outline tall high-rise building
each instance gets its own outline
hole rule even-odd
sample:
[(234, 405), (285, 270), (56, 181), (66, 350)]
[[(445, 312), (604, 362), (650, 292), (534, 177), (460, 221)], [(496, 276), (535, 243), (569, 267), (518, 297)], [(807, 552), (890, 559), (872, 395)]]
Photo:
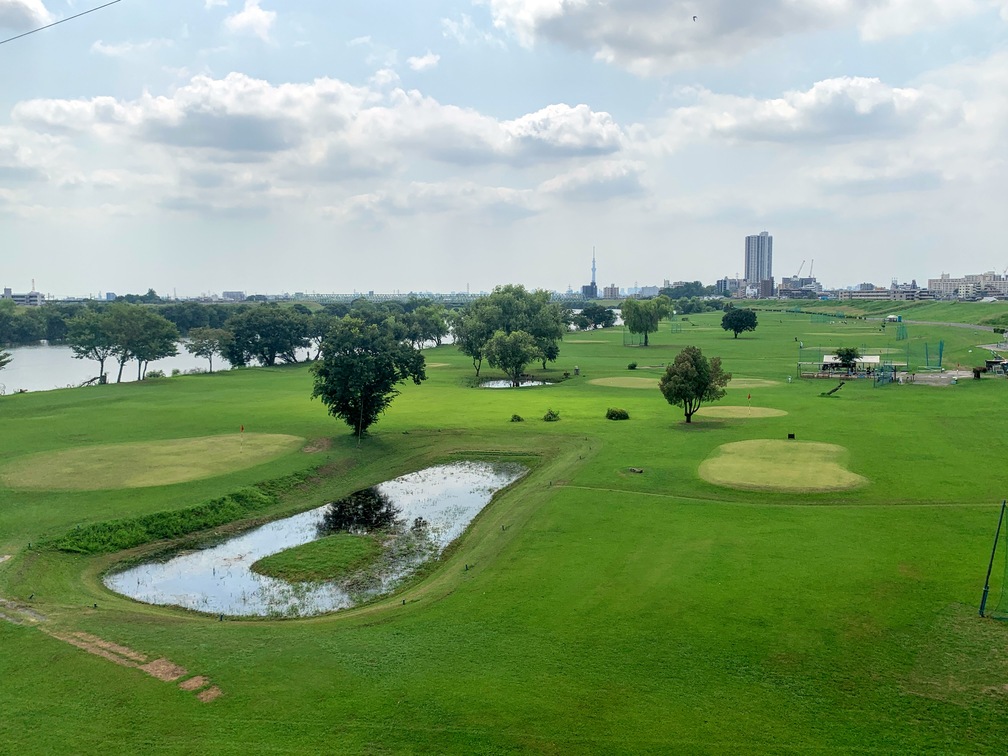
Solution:
[(745, 280), (751, 284), (757, 284), (763, 281), (772, 280), (772, 254), (773, 238), (766, 230), (757, 235), (750, 235), (745, 237)]
[(596, 268), (595, 249), (593, 246), (592, 269), (592, 277), (590, 285), (581, 286), (582, 292), (582, 296), (587, 299), (598, 299), (598, 290), (596, 282)]

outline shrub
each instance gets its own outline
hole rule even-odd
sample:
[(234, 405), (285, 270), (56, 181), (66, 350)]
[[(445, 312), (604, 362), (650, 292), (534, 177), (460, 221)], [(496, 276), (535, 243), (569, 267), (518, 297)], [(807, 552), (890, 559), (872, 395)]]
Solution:
[(165, 378), (166, 374), (162, 370), (156, 369), (148, 370), (145, 375), (145, 379), (150, 379)]
[(174, 377), (182, 374), (182, 371), (178, 368), (173, 368), (171, 372), (172, 377)]
[(517, 414), (513, 414), (511, 417), (510, 422), (514, 423), (515, 422), (522, 422), (525, 420), (521, 416)]
[(627, 365), (627, 369), (630, 370), (634, 370), (637, 368), (638, 364), (637, 362), (632, 362)]
[(629, 420), (629, 415), (625, 409), (620, 408), (608, 408), (606, 414), (606, 418), (610, 420)]
[(547, 422), (554, 422), (560, 420), (560, 413), (551, 409), (548, 409), (546, 413), (543, 417), (543, 420)]

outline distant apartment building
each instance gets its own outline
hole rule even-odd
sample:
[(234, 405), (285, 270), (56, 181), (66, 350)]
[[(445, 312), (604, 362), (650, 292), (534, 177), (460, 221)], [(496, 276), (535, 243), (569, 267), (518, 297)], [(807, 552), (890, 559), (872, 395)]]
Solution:
[(222, 294), (222, 299), (226, 301), (230, 301), (239, 302), (244, 301), (246, 298), (245, 292), (241, 291), (224, 291)]
[(731, 296), (740, 290), (744, 288), (742, 280), (729, 278), (725, 277), (716, 281), (715, 286), (718, 293), (724, 296)]
[(1008, 297), (1008, 276), (991, 271), (981, 274), (972, 274), (961, 277), (955, 278), (946, 273), (942, 273), (938, 279), (928, 279), (928, 289), (936, 298), (968, 300), (986, 297), (994, 297), (1003, 298)]
[(928, 288), (920, 288), (915, 281), (899, 284), (894, 280), (889, 288), (875, 287), (868, 289), (858, 288), (847, 290), (837, 290), (837, 300), (846, 301), (919, 301), (935, 299), (934, 292)]
[(3, 292), (2, 299), (13, 300), (15, 304), (23, 306), (41, 306), (44, 301), (44, 296), (39, 292), (34, 290), (27, 293), (14, 293), (10, 287), (4, 287)]
[(612, 300), (620, 299), (620, 290), (618, 286), (614, 284), (611, 284), (603, 288), (603, 299)]
[(745, 237), (745, 280), (751, 284), (756, 284), (762, 281), (773, 279), (772, 265), (773, 249), (773, 237), (766, 230), (757, 235), (750, 235)]

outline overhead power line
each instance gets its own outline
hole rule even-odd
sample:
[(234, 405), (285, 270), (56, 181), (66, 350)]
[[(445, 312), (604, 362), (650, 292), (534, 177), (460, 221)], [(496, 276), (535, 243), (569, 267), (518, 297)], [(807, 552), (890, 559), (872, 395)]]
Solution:
[(88, 14), (117, 3), (121, 2), (121, 0), (112, 0), (112, 1), (96, 7), (40, 27), (1, 41), (0, 44), (5, 44), (29, 35)]

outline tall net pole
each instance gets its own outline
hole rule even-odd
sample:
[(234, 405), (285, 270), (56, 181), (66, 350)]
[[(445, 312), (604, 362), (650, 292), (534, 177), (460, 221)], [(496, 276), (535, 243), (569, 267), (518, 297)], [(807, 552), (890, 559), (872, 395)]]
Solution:
[(1000, 531), (1004, 517), (1007, 502), (1003, 500), (993, 546), (979, 610), (979, 616), (984, 618), (986, 604), (989, 592), (989, 582), (997, 547)]

